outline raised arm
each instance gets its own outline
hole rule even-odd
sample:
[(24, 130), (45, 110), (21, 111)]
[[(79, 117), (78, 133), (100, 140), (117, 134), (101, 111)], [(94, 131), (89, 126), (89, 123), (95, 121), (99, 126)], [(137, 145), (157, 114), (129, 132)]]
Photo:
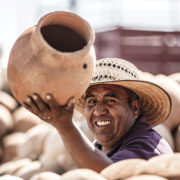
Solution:
[(96, 148), (94, 146), (88, 139), (74, 124), (72, 120), (73, 113), (75, 102), (75, 98), (73, 98), (73, 97), (68, 100), (66, 105), (62, 106), (59, 105), (56, 101), (51, 94), (47, 94), (46, 97), (46, 101), (45, 101), (37, 94), (33, 94), (32, 96), (28, 96), (26, 102), (23, 103), (26, 108), (46, 122), (49, 123), (55, 127), (59, 133), (63, 141), (65, 146), (71, 155), (78, 167), (83, 168), (88, 168), (94, 170), (98, 172), (105, 168), (107, 166), (112, 163), (112, 160), (109, 158), (103, 153)]

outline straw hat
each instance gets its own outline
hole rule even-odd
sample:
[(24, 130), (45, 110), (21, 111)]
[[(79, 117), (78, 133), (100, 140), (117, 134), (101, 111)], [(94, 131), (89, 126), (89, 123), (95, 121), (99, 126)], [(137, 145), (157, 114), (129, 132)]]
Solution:
[[(151, 126), (155, 126), (161, 123), (166, 120), (169, 115), (171, 108), (171, 101), (170, 97), (166, 91), (159, 86), (151, 82), (146, 81), (139, 77), (140, 75), (139, 70), (131, 63), (125, 60), (120, 59), (116, 58), (104, 58), (106, 59), (101, 59), (96, 62), (96, 69), (94, 75), (90, 84), (90, 86), (94, 85), (103, 84), (108, 84), (119, 85), (123, 87), (127, 88), (133, 91), (139, 96), (140, 100), (141, 109), (142, 113), (146, 118), (148, 122)], [(84, 100), (85, 95), (83, 95), (77, 102), (75, 108), (83, 114), (84, 114), (85, 98)]]

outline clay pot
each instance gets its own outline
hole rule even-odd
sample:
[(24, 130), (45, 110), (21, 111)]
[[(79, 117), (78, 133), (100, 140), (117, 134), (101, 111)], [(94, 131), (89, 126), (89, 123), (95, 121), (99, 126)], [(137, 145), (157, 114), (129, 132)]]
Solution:
[(20, 167), (22, 168), (17, 169), (17, 171), (12, 174), (19, 177), (20, 177), (27, 180), (28, 179), (29, 179), (34, 175), (43, 171), (43, 169), (41, 163), (38, 161), (33, 161), (29, 163), (24, 166)]
[(180, 123), (180, 113), (179, 109), (180, 103), (180, 86), (177, 81), (175, 81), (172, 77), (164, 75), (164, 74), (153, 75), (153, 74), (145, 72), (141, 72), (142, 76), (144, 80), (147, 80), (156, 84), (160, 86), (167, 91), (171, 98), (172, 102), (171, 112), (170, 112), (169, 116), (165, 122), (164, 123), (168, 129), (172, 132)]
[(160, 124), (152, 128), (155, 130), (165, 139), (170, 146), (173, 151), (174, 151), (175, 147), (175, 145), (172, 133), (170, 131), (163, 122), (162, 124)]
[(13, 47), (10, 54), (7, 71), (10, 89), (19, 102), (21, 103), (26, 100), (27, 95), (30, 95), (35, 92), (40, 94), (44, 98), (45, 93), (49, 93), (53, 94), (59, 104), (64, 105), (70, 97), (75, 96), (77, 100), (86, 90), (91, 80), (93, 74), (95, 62), (95, 53), (93, 45), (94, 41), (94, 32), (88, 23), (80, 17), (74, 14), (67, 12), (62, 12), (60, 11), (47, 14), (41, 18), (37, 25), (32, 27), (27, 30), (18, 38)]
[(147, 165), (142, 169), (141, 174), (148, 174), (161, 176), (170, 179), (168, 178), (173, 178), (180, 177), (180, 153), (176, 153), (172, 154), (164, 154), (160, 156), (156, 156), (151, 158), (147, 161)]
[(62, 174), (61, 178), (62, 176), (62, 180), (81, 180), (79, 179), (86, 180), (107, 180), (106, 178), (102, 176), (98, 173), (92, 170), (84, 168), (85, 169), (77, 169), (69, 171), (63, 174)]
[(16, 180), (24, 180), (21, 178), (16, 176), (8, 175), (5, 175), (1, 176), (1, 179)]
[(64, 173), (64, 172), (72, 170), (76, 168), (76, 166), (72, 158), (69, 153), (65, 147), (63, 142), (59, 134), (55, 128), (47, 137), (44, 142), (43, 151), (39, 159), (41, 162), (44, 168), (45, 169), (60, 174)]
[(176, 73), (170, 74), (169, 77), (176, 81), (176, 83), (177, 81), (179, 85), (180, 83), (180, 72), (178, 72)]
[(147, 161), (142, 159), (128, 159), (120, 161), (119, 161), (110, 165), (101, 171), (100, 174), (106, 178), (112, 180), (123, 179), (128, 178), (132, 176), (138, 175), (141, 171), (141, 170), (147, 163)]
[(155, 76), (156, 80), (156, 83), (162, 87), (168, 92), (170, 96), (172, 101), (172, 105), (170, 114), (166, 121), (164, 123), (169, 129), (172, 132), (180, 123), (180, 113), (179, 109), (180, 105), (180, 86), (176, 81), (171, 78), (168, 77), (168, 76), (161, 74), (159, 74)]
[(11, 113), (4, 105), (0, 104), (0, 138), (6, 134), (8, 132), (12, 130), (14, 125), (13, 120), (12, 114)]
[(11, 174), (11, 175), (17, 171), (17, 170), (26, 165), (32, 162), (31, 161), (29, 158), (25, 158), (23, 159), (22, 159), (11, 161), (1, 164), (0, 169), (0, 175), (7, 174)]
[(17, 102), (12, 96), (5, 92), (0, 90), (0, 104), (2, 104), (10, 110), (10, 112), (13, 112), (17, 107), (18, 103)]
[(55, 173), (51, 172), (43, 172), (36, 174), (32, 176), (30, 180), (53, 180), (51, 179), (56, 180), (61, 180), (62, 179), (61, 176)]
[(22, 148), (20, 149), (21, 153), (24, 157), (29, 157), (33, 160), (38, 159), (39, 156), (43, 153), (44, 149), (44, 144), (48, 135), (51, 133), (53, 128), (47, 124), (39, 124), (26, 131), (27, 140), (24, 144), (24, 148)]
[(39, 118), (39, 117), (27, 110), (23, 107), (22, 106), (18, 108), (12, 113), (12, 114), (14, 121), (14, 130), (16, 131), (25, 132), (31, 128), (39, 124), (45, 123)]
[(7, 135), (2, 138), (3, 151), (3, 155), (2, 158), (3, 162), (11, 161), (12, 160), (19, 159), (24, 157), (24, 153), (23, 155), (22, 150), (25, 151), (27, 151), (27, 148), (24, 146), (27, 140), (27, 135), (25, 133), (19, 132), (13, 132), (15, 133), (11, 133)]

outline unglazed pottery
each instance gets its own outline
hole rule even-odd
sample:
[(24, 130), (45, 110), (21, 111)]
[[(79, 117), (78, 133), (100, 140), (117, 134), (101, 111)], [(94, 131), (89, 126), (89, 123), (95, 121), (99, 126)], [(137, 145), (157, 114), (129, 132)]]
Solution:
[(32, 95), (34, 93), (39, 93), (44, 98), (46, 93), (51, 93), (60, 105), (64, 105), (70, 97), (75, 96), (77, 100), (86, 90), (91, 80), (93, 74), (95, 61), (95, 53), (93, 45), (95, 37), (94, 32), (90, 25), (83, 19), (77, 15), (72, 13), (59, 11), (47, 14), (41, 18), (37, 25), (34, 26), (25, 31), (16, 41), (11, 51), (8, 64), (8, 79), (10, 88), (13, 94), (20, 103), (22, 103), (28, 95)]

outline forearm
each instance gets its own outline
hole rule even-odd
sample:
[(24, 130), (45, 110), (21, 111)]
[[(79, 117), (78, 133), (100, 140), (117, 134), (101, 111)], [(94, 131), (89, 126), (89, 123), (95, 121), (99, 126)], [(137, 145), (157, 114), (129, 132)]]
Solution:
[(107, 166), (112, 163), (111, 159), (109, 158), (103, 153), (96, 148), (94, 146), (88, 139), (81, 131), (81, 130), (77, 128), (74, 124), (70, 124), (69, 127), (63, 128), (57, 128), (58, 131), (63, 141), (65, 146), (71, 155), (78, 167), (83, 168), (88, 168), (93, 170), (99, 172)]

